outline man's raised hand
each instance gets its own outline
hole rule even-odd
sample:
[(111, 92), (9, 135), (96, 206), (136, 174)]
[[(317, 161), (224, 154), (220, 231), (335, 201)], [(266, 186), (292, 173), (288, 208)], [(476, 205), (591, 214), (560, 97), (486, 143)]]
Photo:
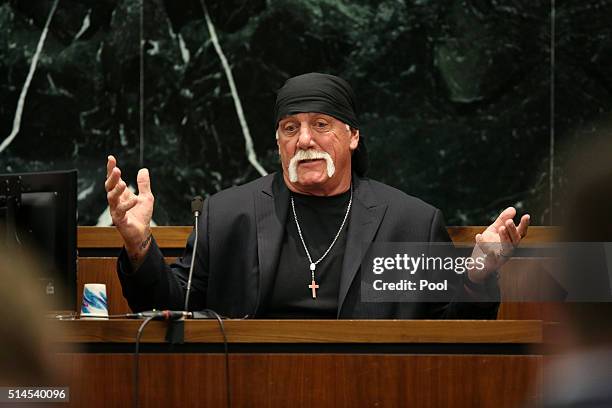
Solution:
[(481, 282), (485, 280), (487, 276), (500, 268), (511, 257), (514, 250), (526, 235), (530, 221), (530, 216), (526, 214), (522, 216), (518, 226), (514, 223), (513, 218), (516, 214), (516, 209), (513, 207), (509, 207), (502, 211), (495, 221), (481, 234), (477, 234), (475, 238), (476, 244), (472, 256), (474, 259), (478, 257), (486, 257), (485, 267), (481, 270), (475, 269), (468, 271), (468, 277), (475, 282)]
[(105, 186), (111, 217), (114, 224), (123, 238), (128, 254), (135, 265), (142, 258), (148, 249), (151, 234), (150, 227), (153, 211), (154, 198), (151, 191), (149, 174), (147, 169), (140, 169), (137, 176), (138, 191), (137, 195), (128, 189), (126, 183), (121, 177), (121, 171), (117, 166), (117, 162), (114, 156), (109, 155), (107, 161), (107, 175)]

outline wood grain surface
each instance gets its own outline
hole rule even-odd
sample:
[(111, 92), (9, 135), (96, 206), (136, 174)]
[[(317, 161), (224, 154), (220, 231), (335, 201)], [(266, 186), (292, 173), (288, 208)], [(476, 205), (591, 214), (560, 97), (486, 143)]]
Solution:
[[(101, 227), (79, 226), (77, 236), (77, 248), (120, 248), (124, 245), (122, 239), (115, 227)], [(184, 248), (188, 237), (192, 230), (192, 226), (159, 226), (152, 227), (153, 235), (161, 248)]]
[[(512, 408), (539, 403), (542, 369), (542, 356), (396, 355), (306, 354), (230, 354), (230, 376), (232, 407), (302, 408), (375, 407), (478, 407)], [(139, 396), (142, 407), (226, 407), (225, 365), (223, 354), (185, 354), (144, 354), (140, 356)], [(132, 371), (133, 357), (129, 354), (58, 354), (58, 363), (67, 370), (71, 402), (60, 406), (81, 407), (132, 407)]]
[[(479, 320), (247, 320), (229, 319), (224, 322), (228, 342), (233, 343), (508, 343), (513, 344), (542, 342), (543, 336), (543, 326), (541, 321), (531, 320), (510, 321), (506, 320), (487, 321)], [(57, 341), (66, 343), (133, 342), (136, 333), (141, 321), (124, 319), (114, 320), (97, 320), (74, 320), (58, 321), (57, 325), (61, 334)], [(202, 343), (218, 343), (223, 341), (217, 322), (213, 320), (205, 320), (201, 321), (187, 320), (185, 324), (185, 342)], [(168, 322), (151, 322), (143, 334), (141, 341), (163, 343)]]
[[(114, 227), (101, 227), (79, 226), (77, 244), (78, 248), (121, 248), (123, 245), (121, 237)], [(160, 226), (151, 228), (160, 248), (184, 248), (187, 239), (192, 230), (192, 226)], [(456, 243), (473, 243), (475, 235), (483, 231), (487, 226), (455, 226), (451, 227), (447, 227), (451, 239)], [(534, 243), (549, 242), (553, 240), (557, 233), (557, 229), (553, 227), (531, 226), (523, 242), (526, 243)]]

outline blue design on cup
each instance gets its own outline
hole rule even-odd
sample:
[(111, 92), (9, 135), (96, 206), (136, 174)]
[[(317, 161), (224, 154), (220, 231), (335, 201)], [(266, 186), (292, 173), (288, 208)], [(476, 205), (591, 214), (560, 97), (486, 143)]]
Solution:
[(97, 309), (103, 311), (107, 311), (107, 299), (105, 293), (95, 293), (88, 289), (89, 288), (84, 288), (83, 304), (82, 305), (81, 313), (86, 314), (91, 314), (96, 313), (96, 310), (91, 309)]

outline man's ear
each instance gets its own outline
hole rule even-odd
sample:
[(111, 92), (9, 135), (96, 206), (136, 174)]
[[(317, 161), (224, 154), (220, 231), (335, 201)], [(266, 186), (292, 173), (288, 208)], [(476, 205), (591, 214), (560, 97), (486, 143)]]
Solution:
[(349, 146), (351, 151), (354, 151), (358, 146), (360, 134), (358, 129), (350, 128), (350, 142)]

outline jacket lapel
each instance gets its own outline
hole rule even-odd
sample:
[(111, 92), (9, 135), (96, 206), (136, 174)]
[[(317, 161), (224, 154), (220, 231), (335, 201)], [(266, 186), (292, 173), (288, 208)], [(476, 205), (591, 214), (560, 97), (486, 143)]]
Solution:
[(257, 238), (259, 277), (259, 282), (255, 315), (261, 311), (261, 302), (267, 298), (272, 288), (278, 264), (288, 211), (289, 191), (284, 184), (281, 174), (277, 173), (272, 179), (271, 183), (258, 191), (254, 192), (255, 211), (257, 228)]
[(368, 180), (364, 180), (354, 177), (354, 183), (355, 187), (353, 205), (349, 219), (346, 247), (344, 254), (340, 285), (337, 316), (340, 316), (341, 309), (350, 287), (360, 267), (362, 259), (374, 237), (383, 218), (387, 207), (387, 203), (377, 203), (375, 194), (371, 190)]

